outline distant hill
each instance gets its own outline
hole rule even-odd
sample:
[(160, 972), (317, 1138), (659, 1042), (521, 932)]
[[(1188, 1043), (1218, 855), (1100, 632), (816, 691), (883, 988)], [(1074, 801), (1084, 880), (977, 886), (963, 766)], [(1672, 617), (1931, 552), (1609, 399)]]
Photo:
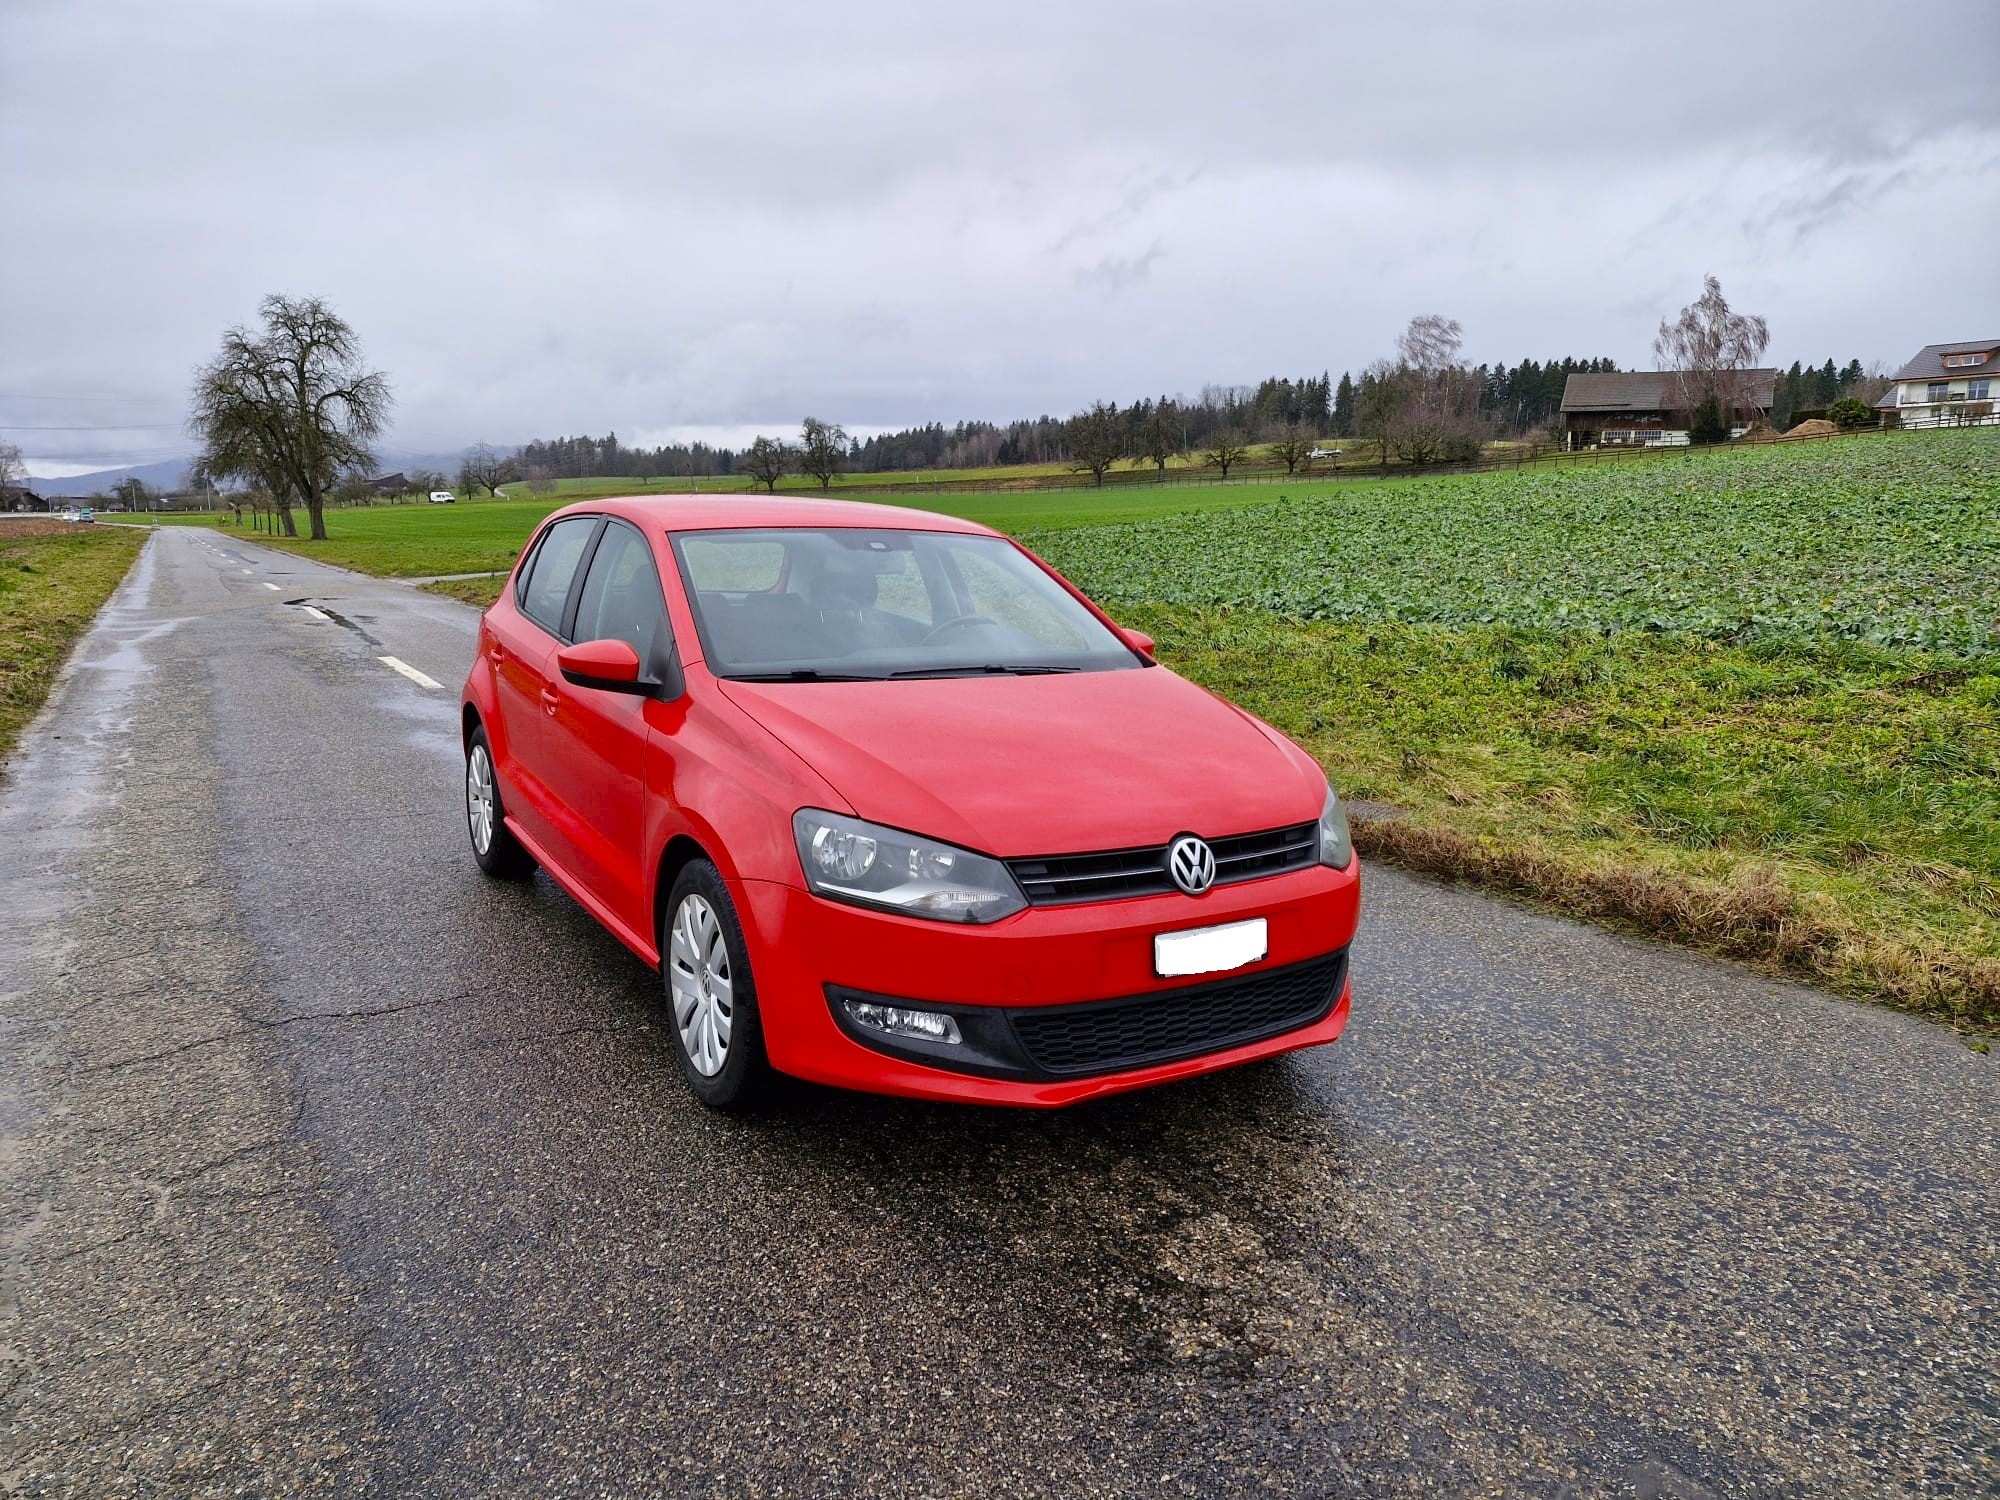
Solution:
[[(101, 470), (60, 478), (28, 477), (27, 488), (46, 497), (80, 497), (108, 493), (111, 487), (127, 477), (136, 477), (153, 489), (173, 491), (184, 483), (189, 456), (149, 464)], [(464, 448), (446, 453), (382, 450), (376, 473), (425, 469), (443, 471), (454, 480), (468, 449)]]
[(59, 478), (46, 478), (30, 475), (26, 482), (28, 489), (45, 497), (79, 497), (107, 493), (113, 485), (128, 477), (136, 477), (154, 489), (171, 489), (181, 485), (188, 461), (185, 457), (150, 464), (96, 471)]

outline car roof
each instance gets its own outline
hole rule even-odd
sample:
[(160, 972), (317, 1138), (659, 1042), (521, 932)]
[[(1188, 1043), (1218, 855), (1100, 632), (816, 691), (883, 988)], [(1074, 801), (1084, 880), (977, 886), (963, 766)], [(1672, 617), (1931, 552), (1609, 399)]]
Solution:
[(592, 497), (561, 509), (555, 515), (599, 513), (624, 517), (644, 527), (659, 526), (671, 532), (747, 528), (848, 528), (920, 530), (998, 536), (992, 529), (964, 519), (901, 506), (836, 499), (760, 496), (731, 493), (718, 495), (669, 495)]

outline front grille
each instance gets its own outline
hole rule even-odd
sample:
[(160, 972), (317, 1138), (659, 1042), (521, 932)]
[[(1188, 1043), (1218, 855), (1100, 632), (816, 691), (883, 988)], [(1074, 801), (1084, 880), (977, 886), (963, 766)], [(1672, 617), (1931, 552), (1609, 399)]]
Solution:
[[(1007, 863), (1029, 903), (1036, 905), (1054, 905), (1168, 893), (1177, 889), (1168, 871), (1168, 844), (1136, 849), (1012, 860)], [(1217, 865), (1216, 885), (1231, 883), (1304, 868), (1317, 859), (1317, 823), (1311, 823), (1209, 840)]]
[(1016, 1035), (1034, 1068), (1053, 1076), (1119, 1071), (1223, 1050), (1308, 1025), (1327, 1015), (1339, 992), (1346, 955), (1342, 953), (1245, 977), (1111, 1001), (1011, 1010), (1010, 1017)]

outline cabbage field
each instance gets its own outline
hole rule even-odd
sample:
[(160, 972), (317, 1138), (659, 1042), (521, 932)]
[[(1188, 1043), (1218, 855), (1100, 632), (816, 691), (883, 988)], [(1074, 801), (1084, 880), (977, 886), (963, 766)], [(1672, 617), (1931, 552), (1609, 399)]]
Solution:
[(1264, 506), (1022, 536), (1091, 595), (1105, 601), (1252, 607), (1306, 620), (1498, 625), (1601, 634), (1638, 629), (1726, 641), (1802, 633), (1979, 656), (2000, 649), (2000, 426), (1662, 456), (1569, 470), (1453, 477), (1345, 492), (1330, 484)]

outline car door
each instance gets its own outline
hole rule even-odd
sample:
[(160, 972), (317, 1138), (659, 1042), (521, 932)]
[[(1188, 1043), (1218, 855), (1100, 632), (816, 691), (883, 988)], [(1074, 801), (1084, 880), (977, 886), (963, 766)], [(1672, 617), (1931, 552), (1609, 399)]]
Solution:
[(493, 669), (501, 730), (496, 760), (510, 812), (533, 841), (559, 863), (568, 864), (559, 833), (560, 819), (551, 805), (550, 765), (557, 752), (549, 732), (549, 721), (556, 703), (554, 660), (580, 570), (603, 519), (595, 515), (564, 518), (551, 525), (539, 540), (527, 568), (521, 572), (514, 609), (489, 612), (487, 649)]
[[(552, 800), (566, 820), (560, 834), (575, 854), (574, 872), (636, 933), (650, 937), (651, 917), (645, 864), (648, 727), (645, 696), (575, 685), (556, 671), (556, 706), (547, 728), (562, 753), (550, 756), (546, 772)], [(640, 656), (643, 676), (658, 678), (673, 645), (660, 581), (648, 541), (635, 525), (611, 518), (588, 561), (567, 635), (576, 642), (612, 639), (628, 642)]]

